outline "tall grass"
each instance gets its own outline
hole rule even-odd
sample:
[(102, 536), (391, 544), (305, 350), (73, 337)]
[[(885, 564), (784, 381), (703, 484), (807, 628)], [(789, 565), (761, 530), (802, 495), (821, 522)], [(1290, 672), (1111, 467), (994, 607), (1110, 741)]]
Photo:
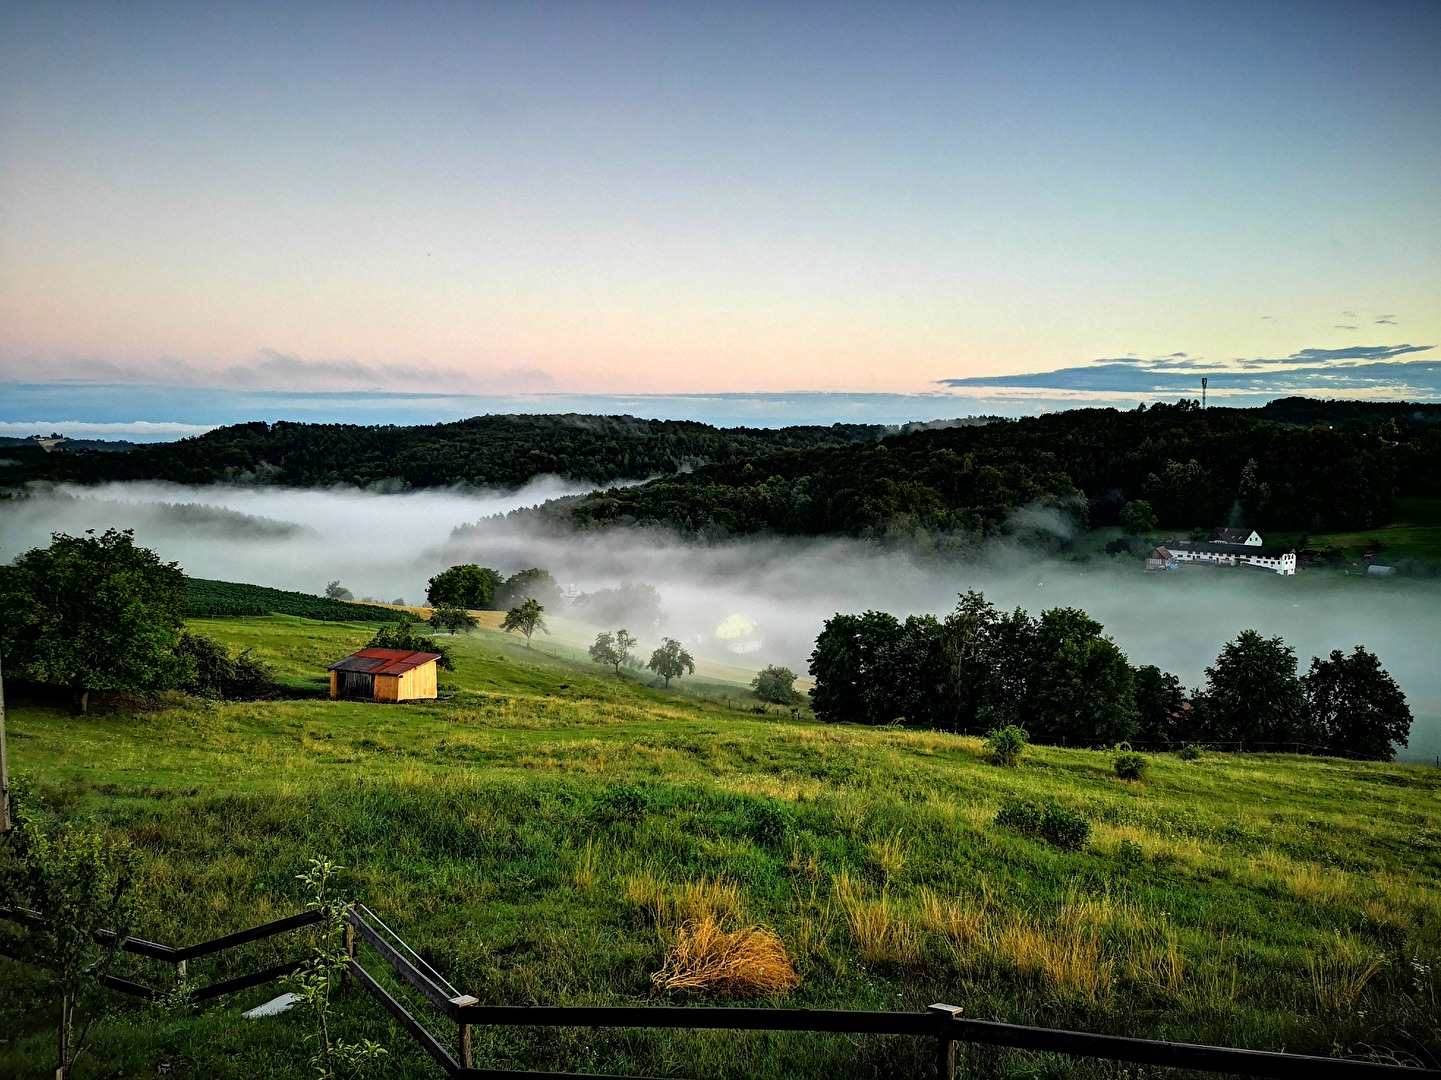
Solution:
[[(458, 640), (453, 701), (400, 707), (304, 700), (228, 705), (173, 699), (156, 708), (110, 707), (81, 722), (41, 701), (10, 701), (11, 767), (55, 813), (104, 821), (144, 851), (142, 936), (184, 944), (288, 914), (304, 905), (294, 879), (311, 855), (326, 854), (349, 868), (348, 887), (458, 987), (496, 1004), (653, 1001), (652, 974), (669, 969), (684, 931), (696, 957), (712, 957), (726, 936), (760, 925), (777, 936), (801, 981), (777, 999), (791, 1006), (910, 1009), (946, 999), (976, 1017), (1329, 1054), (1333, 1051), (1441, 1065), (1435, 1005), (1441, 953), (1441, 810), (1441, 774), (1423, 768), (1275, 756), (1152, 757), (1145, 785), (1116, 784), (1108, 754), (1037, 747), (1013, 770), (988, 766), (975, 739), (764, 718), (614, 679), (480, 635)], [(891, 1075), (921, 1069), (922, 1052), (882, 1040), (767, 1035), (486, 1031), (477, 1036), (485, 1065), (758, 1078)], [(264, 987), (189, 1019), (123, 1014), (99, 1033), (110, 1076), (203, 1075), (208, 1080), (291, 1074), (303, 1033), (284, 1020), (241, 1026), (226, 1019), (274, 990)], [(321, 692), (323, 663), (351, 645), (356, 629), (277, 619), (208, 622), (203, 631), (272, 660), (295, 686)], [(38, 1074), (48, 1044), (35, 974), (0, 958), (0, 1075)], [(1093, 825), (1091, 845), (1071, 852), (993, 825), (998, 807), (1013, 799), (1068, 805)], [(431, 1066), (361, 998), (341, 1001), (346, 1037), (385, 1037), (391, 1075), (423, 1077)], [(236, 975), (289, 958), (283, 940), (192, 964), (197, 982)], [(1105, 1069), (1077, 1061), (1067, 1073), (1099, 1076)]]

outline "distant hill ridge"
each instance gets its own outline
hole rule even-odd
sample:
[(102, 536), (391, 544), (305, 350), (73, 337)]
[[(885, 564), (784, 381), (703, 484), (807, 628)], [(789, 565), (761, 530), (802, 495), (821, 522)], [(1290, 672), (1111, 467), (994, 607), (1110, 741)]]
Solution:
[(228, 426), (176, 442), (143, 446), (122, 454), (47, 453), (36, 446), (5, 448), (13, 464), (0, 469), (0, 486), (38, 479), (92, 483), (120, 480), (162, 480), (189, 484), (234, 481), (306, 487), (341, 483), (419, 488), (464, 484), (514, 487), (546, 474), (599, 483), (643, 479), (706, 463), (741, 460), (776, 449), (839, 445), (876, 440), (891, 430), (878, 425), (844, 424), (780, 428), (718, 428), (697, 422), (569, 414), (561, 415), (490, 415), (444, 424), (413, 426), (257, 422)]

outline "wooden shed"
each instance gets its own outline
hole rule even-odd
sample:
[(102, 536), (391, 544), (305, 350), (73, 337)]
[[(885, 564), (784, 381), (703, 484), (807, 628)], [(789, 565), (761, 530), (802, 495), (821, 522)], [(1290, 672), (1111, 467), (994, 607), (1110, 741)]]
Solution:
[(329, 666), (331, 699), (348, 698), (387, 702), (432, 699), (437, 697), (437, 663), (441, 655), (433, 653), (368, 647)]

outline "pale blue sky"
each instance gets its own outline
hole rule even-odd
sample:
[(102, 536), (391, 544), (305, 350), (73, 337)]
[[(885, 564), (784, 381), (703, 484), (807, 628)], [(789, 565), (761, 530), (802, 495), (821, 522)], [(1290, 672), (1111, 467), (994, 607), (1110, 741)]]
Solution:
[(1425, 3), (1063, 4), (90, 4), (10, 2), (0, 9), (0, 379), (241, 385), (291, 389), (404, 385), (486, 394), (768, 391), (925, 391), (941, 381), (1056, 371), (1108, 358), (1187, 356), (1209, 364), (1351, 347), (1441, 344), (1441, 4)]

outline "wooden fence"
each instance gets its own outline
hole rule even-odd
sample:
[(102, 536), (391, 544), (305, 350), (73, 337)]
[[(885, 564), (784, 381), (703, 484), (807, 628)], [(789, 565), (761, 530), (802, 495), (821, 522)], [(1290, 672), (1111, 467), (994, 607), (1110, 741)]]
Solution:
[[(450, 1078), (480, 1080), (660, 1080), (646, 1077), (480, 1068), (473, 1062), (472, 1033), (476, 1026), (769, 1031), (888, 1035), (933, 1040), (936, 1080), (955, 1080), (957, 1043), (969, 1043), (1137, 1064), (1278, 1080), (1441, 1080), (1441, 1071), (1372, 1061), (1332, 1058), (1133, 1038), (968, 1019), (956, 1005), (934, 1004), (924, 1011), (909, 1012), (686, 1006), (494, 1006), (457, 991), (367, 909), (356, 904), (349, 909), (346, 940), (352, 982), (376, 999)], [(319, 922), (318, 913), (309, 911), (195, 945), (177, 948), (138, 938), (125, 939), (123, 951), (174, 966), (176, 981), (184, 981), (187, 961), (283, 934)], [(357, 955), (362, 942), (457, 1028), (448, 1045), (429, 1030), (366, 969)], [(300, 959), (195, 989), (191, 1000), (204, 1001), (274, 981), (297, 971), (306, 961)], [(122, 993), (153, 1000), (166, 992), (115, 976), (104, 976), (103, 984)], [(0, 909), (0, 918), (32, 926), (38, 922), (29, 912)]]

